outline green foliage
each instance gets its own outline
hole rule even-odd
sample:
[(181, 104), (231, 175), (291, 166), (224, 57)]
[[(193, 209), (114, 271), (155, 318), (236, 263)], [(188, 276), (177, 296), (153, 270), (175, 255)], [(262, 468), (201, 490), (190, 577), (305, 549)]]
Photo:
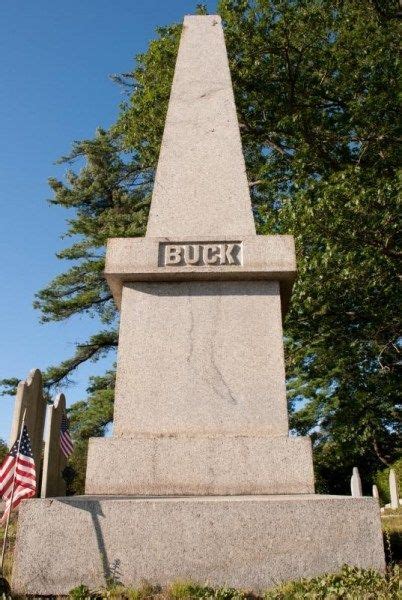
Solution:
[(196, 14), (199, 15), (206, 15), (208, 14), (208, 10), (206, 4), (200, 3), (196, 5)]
[(126, 82), (133, 81), (133, 90), (128, 101), (123, 104), (120, 116), (114, 130), (121, 136), (124, 148), (136, 153), (138, 160), (146, 174), (152, 178), (153, 172), (157, 164), (167, 110), (181, 30), (181, 25), (157, 28), (158, 38), (150, 42), (147, 52), (136, 56), (136, 65), (132, 73), (126, 75)]
[(211, 587), (205, 586), (189, 581), (176, 581), (168, 587), (166, 595), (171, 600), (241, 600), (253, 596), (251, 595), (236, 589), (227, 587), (215, 589)]
[(60, 161), (71, 166), (76, 161), (83, 161), (84, 165), (77, 175), (71, 168), (67, 173), (65, 183), (51, 178), (49, 182), (54, 194), (51, 203), (73, 210), (75, 216), (68, 221), (69, 226), (66, 235), (75, 239), (75, 243), (56, 254), (60, 259), (72, 261), (73, 265), (65, 272), (58, 276), (44, 289), (37, 293), (34, 306), (40, 310), (43, 322), (64, 320), (77, 313), (98, 317), (105, 328), (85, 342), (78, 344), (75, 355), (58, 366), (49, 368), (44, 375), (44, 380), (50, 388), (67, 379), (71, 373), (85, 361), (98, 359), (117, 346), (116, 312), (110, 291), (103, 276), (105, 244), (109, 237), (135, 236), (144, 235), (150, 198), (150, 186), (134, 153), (123, 153), (119, 136), (99, 129), (94, 140), (85, 140), (74, 144), (72, 152)]
[[(292, 234), (295, 238), (299, 273), (285, 325), (289, 404), (292, 430), (313, 437), (318, 490), (330, 492), (347, 492), (352, 466), (358, 466), (365, 484), (369, 486), (378, 470), (398, 458), (400, 434), (400, 399), (397, 391), (401, 344), (398, 287), (398, 271), (401, 254), (397, 169), (399, 162), (398, 46), (399, 42), (398, 7), (394, 1), (350, 0), (220, 0), (218, 8), (223, 20), (256, 225), (260, 234)], [(73, 211), (66, 234), (75, 241), (57, 255), (73, 265), (37, 294), (35, 305), (41, 312), (43, 321), (65, 320), (76, 313), (100, 318), (102, 330), (86, 342), (78, 344), (74, 357), (47, 371), (44, 378), (49, 389), (64, 381), (86, 360), (95, 360), (117, 347), (117, 316), (111, 296), (102, 275), (107, 237), (144, 235), (155, 169), (160, 146), (181, 28), (180, 24), (159, 28), (147, 51), (137, 57), (133, 71), (115, 79), (128, 91), (116, 124), (108, 131), (99, 130), (94, 139), (75, 143), (70, 155), (61, 160), (77, 167), (68, 171), (65, 181), (50, 180), (53, 196), (52, 203)], [(70, 411), (77, 438), (77, 453), (72, 462), (78, 478), (69, 490), (82, 489), (86, 435), (101, 435), (112, 416), (113, 375), (98, 379), (95, 392), (89, 389), (89, 397)], [(16, 382), (10, 378), (3, 383), (11, 390)]]
[[(9, 581), (11, 580), (13, 557), (14, 550), (16, 537), (17, 523), (17, 516), (12, 512), (10, 519), (10, 521), (7, 539), (5, 556), (4, 567), (2, 575)], [(0, 548), (2, 548), (4, 539), (5, 528), (5, 524), (0, 525)]]
[(385, 509), (385, 510), (381, 517), (383, 532), (385, 550), (387, 562), (389, 564), (402, 564), (402, 506), (398, 509)]
[(268, 591), (262, 596), (231, 588), (214, 588), (190, 582), (180, 581), (174, 583), (165, 589), (145, 583), (140, 589), (127, 588), (120, 586), (95, 592), (91, 592), (86, 586), (79, 586), (70, 592), (69, 598), (73, 600), (84, 600), (84, 598), (105, 598), (119, 600), (250, 600), (332, 600), (340, 599), (345, 600), (393, 600), (399, 597), (402, 591), (400, 585), (399, 568), (395, 567), (385, 575), (373, 570), (367, 570), (344, 566), (339, 573), (325, 575), (315, 578), (286, 583)]
[(84, 585), (80, 585), (70, 591), (68, 597), (72, 600), (86, 600), (90, 598), (96, 598), (100, 596), (94, 595), (96, 596), (93, 595), (88, 587)]
[(345, 565), (339, 573), (287, 583), (274, 590), (268, 591), (265, 595), (265, 600), (334, 600), (338, 599), (347, 600), (392, 600), (400, 597), (401, 591), (399, 575), (399, 570), (396, 566), (385, 576), (377, 571), (360, 569)]
[(85, 598), (89, 597), (90, 591), (88, 587), (84, 585), (81, 585), (74, 588), (69, 592), (69, 598), (72, 600), (85, 600)]
[[(383, 504), (390, 503), (389, 482), (389, 468), (386, 468), (376, 473), (375, 482), (378, 488), (381, 500)], [(390, 466), (395, 470), (396, 475), (399, 485), (400, 490), (402, 490), (402, 458), (400, 458)]]
[(178, 580), (169, 585), (168, 592), (172, 599), (173, 600), (186, 600), (189, 598), (203, 598), (205, 593), (206, 588), (190, 581)]
[(15, 377), (10, 377), (12, 378), (4, 378), (0, 380), (0, 385), (2, 389), (0, 393), (1, 396), (6, 395), (14, 395), (16, 392), (17, 386), (19, 382), (19, 379)]
[(8, 447), (4, 440), (0, 439), (0, 466), (8, 452)]
[(99, 599), (118, 600), (150, 600), (158, 597), (162, 589), (158, 586), (153, 586), (146, 582), (139, 588), (135, 589), (119, 585), (114, 585), (98, 590), (90, 590), (87, 586), (83, 585), (78, 586), (70, 591), (68, 597), (72, 600), (95, 600)]
[(42, 311), (42, 321), (63, 320), (78, 312), (98, 316), (104, 324), (109, 324), (114, 321), (115, 314), (110, 292), (102, 275), (104, 264), (104, 247), (108, 237), (135, 236), (144, 234), (149, 203), (150, 188), (144, 176), (143, 170), (133, 153), (122, 155), (120, 139), (117, 135), (99, 129), (94, 140), (85, 140), (74, 144), (72, 151), (68, 156), (62, 158), (60, 162), (70, 165), (77, 161), (84, 161), (84, 165), (77, 175), (72, 169), (67, 171), (65, 183), (51, 178), (49, 182), (54, 194), (51, 203), (74, 211), (74, 217), (69, 219), (66, 237), (74, 237), (77, 241), (57, 254), (58, 258), (76, 263), (69, 270), (57, 277), (47, 288), (39, 292), (34, 306)]

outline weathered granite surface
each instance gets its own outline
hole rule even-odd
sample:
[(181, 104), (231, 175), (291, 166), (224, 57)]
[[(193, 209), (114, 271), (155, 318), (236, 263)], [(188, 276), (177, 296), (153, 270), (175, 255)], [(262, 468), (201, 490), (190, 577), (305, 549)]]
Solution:
[(215, 15), (201, 17), (185, 16), (157, 170), (146, 236), (153, 237), (207, 236), (214, 242), (224, 233), (236, 240), (240, 236), (256, 235), (243, 156), (229, 69), (220, 17)]
[(89, 446), (85, 494), (160, 495), (196, 495), (277, 494), (314, 494), (314, 476), (311, 455), (311, 443), (309, 438), (283, 436), (279, 437), (254, 436), (204, 435), (193, 435), (163, 436), (157, 435), (114, 438), (92, 438)]
[(24, 502), (21, 506), (19, 528), (25, 535), (18, 535), (13, 578), (14, 593), (47, 594), (64, 594), (81, 583), (97, 589), (115, 571), (123, 584), (138, 586), (144, 579), (152, 583), (165, 584), (178, 579), (187, 579), (218, 586), (228, 585), (248, 589), (264, 589), (285, 580), (336, 571), (344, 564), (381, 569), (385, 568), (378, 502), (371, 498), (311, 495), (281, 496), (261, 496), (166, 498), (79, 497), (55, 499), (40, 499)]
[(134, 283), (124, 284), (119, 339), (113, 435), (117, 437), (139, 433), (168, 434), (187, 433), (246, 434), (287, 435), (288, 427), (279, 284), (271, 281), (217, 282)]

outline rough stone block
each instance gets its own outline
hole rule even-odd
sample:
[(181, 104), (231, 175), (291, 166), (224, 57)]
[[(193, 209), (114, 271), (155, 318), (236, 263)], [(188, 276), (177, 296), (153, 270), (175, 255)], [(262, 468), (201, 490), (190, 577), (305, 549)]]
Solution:
[(279, 494), (314, 493), (314, 478), (310, 438), (292, 437), (271, 438), (250, 436), (139, 436), (132, 438), (92, 438), (89, 445), (86, 482), (86, 494), (190, 495)]
[(265, 589), (281, 581), (336, 571), (345, 563), (366, 568), (385, 569), (378, 501), (371, 498), (296, 495), (292, 496), (260, 496), (173, 498), (132, 498), (76, 497), (56, 499), (40, 499), (24, 501), (21, 506), (15, 556), (13, 589), (16, 594), (54, 595), (64, 594), (81, 583), (93, 588), (101, 586), (112, 573), (118, 571), (120, 582), (137, 587), (143, 579), (163, 585), (178, 579), (188, 579), (217, 586), (226, 585), (258, 590)]

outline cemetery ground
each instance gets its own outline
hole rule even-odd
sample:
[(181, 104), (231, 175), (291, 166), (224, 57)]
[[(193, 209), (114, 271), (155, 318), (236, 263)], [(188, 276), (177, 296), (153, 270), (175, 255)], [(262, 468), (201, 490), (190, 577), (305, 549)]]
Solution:
[[(319, 600), (394, 600), (402, 597), (402, 507), (397, 510), (386, 509), (382, 516), (382, 523), (387, 561), (387, 573), (383, 575), (373, 570), (364, 570), (345, 565), (339, 573), (329, 574), (314, 578), (284, 583), (266, 591), (260, 595), (251, 592), (229, 588), (214, 589), (204, 585), (186, 581), (176, 581), (164, 589), (146, 582), (138, 589), (126, 588), (120, 585), (117, 576), (103, 589), (91, 590), (83, 585), (71, 590), (68, 597), (72, 600), (97, 599), (126, 600), (300, 600), (304, 599)], [(10, 522), (9, 539), (5, 563), (4, 576), (10, 582), (12, 569), (12, 558), (17, 527), (17, 519), (15, 514)], [(3, 541), (4, 528), (0, 526), (0, 545)], [(12, 596), (13, 600), (23, 600), (23, 596)]]

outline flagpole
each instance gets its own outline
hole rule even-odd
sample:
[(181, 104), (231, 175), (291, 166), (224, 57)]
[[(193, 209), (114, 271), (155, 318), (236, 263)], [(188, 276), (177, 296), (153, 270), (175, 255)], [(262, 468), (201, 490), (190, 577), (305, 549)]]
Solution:
[[(25, 421), (26, 413), (28, 408), (25, 408), (22, 419), (20, 433), (18, 441), (17, 455), (16, 460), (13, 477), (12, 487), (9, 507), (4, 534), (0, 566), (0, 572), (2, 576), (3, 574), (4, 563), (7, 540), (11, 511), (14, 495), (16, 478), (16, 474), (18, 465), (19, 455)], [(8, 500), (5, 504), (7, 505)]]

